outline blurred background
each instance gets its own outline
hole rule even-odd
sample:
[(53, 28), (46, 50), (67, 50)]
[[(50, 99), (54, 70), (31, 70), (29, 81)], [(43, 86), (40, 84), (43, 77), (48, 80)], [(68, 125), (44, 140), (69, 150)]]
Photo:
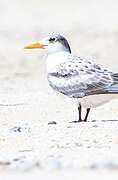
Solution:
[[(118, 100), (91, 111), (88, 123), (74, 126), (69, 125), (69, 122), (77, 119), (77, 109), (67, 100), (58, 98), (58, 96), (53, 96), (53, 91), (50, 89), (46, 79), (46, 72), (45, 61), (46, 55), (44, 51), (40, 50), (24, 50), (24, 46), (32, 42), (36, 42), (50, 34), (59, 33), (65, 36), (69, 42), (73, 53), (104, 65), (118, 73), (118, 0), (0, 0), (0, 136), (0, 168), (5, 165), (5, 167), (10, 164), (10, 168), (32, 169), (33, 166), (50, 169), (59, 169), (65, 167), (68, 172), (73, 169), (76, 177), (75, 171), (80, 173), (79, 168), (94, 168), (99, 167), (118, 168), (118, 143), (117, 139), (118, 135), (118, 130), (116, 125), (118, 116)], [(47, 125), (49, 121), (56, 121), (59, 125), (51, 127)], [(101, 121), (106, 119), (105, 124)], [(93, 123), (92, 120), (98, 120)], [(110, 121), (115, 119), (116, 121)], [(66, 122), (68, 124), (62, 124)]]
[(105, 65), (113, 70), (118, 71), (118, 68), (116, 64), (118, 59), (118, 20), (118, 9), (117, 11), (118, 4), (118, 0), (69, 0), (71, 1), (65, 0), (24, 0), (0, 0), (0, 76), (4, 76), (6, 77), (9, 72), (9, 77), (13, 75), (20, 76), (21, 74), (33, 76), (40, 71), (42, 72), (44, 67), (44, 61), (40, 61), (44, 52), (38, 51), (27, 52), (26, 50), (24, 51), (23, 47), (28, 43), (37, 41), (45, 37), (50, 34), (55, 33), (59, 33), (65, 36), (68, 40), (71, 46), (73, 52), (79, 54), (80, 56), (87, 57), (91, 59), (95, 59), (95, 61)]

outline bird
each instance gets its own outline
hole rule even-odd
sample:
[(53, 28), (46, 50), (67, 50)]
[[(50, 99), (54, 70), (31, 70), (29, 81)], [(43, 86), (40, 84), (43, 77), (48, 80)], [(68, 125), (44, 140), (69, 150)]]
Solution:
[[(81, 58), (81, 57), (74, 54), (71, 51), (70, 45), (65, 37), (59, 34), (52, 34), (54, 35), (49, 35), (48, 37), (41, 40), (36, 43), (30, 44), (25, 46), (24, 48), (27, 49), (31, 49), (38, 48), (43, 49), (47, 51), (47, 57), (46, 61), (47, 71), (47, 77), (49, 84), (53, 89), (55, 91), (75, 100), (77, 103), (78, 115), (78, 119), (75, 121), (71, 121), (74, 123), (83, 122), (87, 122), (88, 116), (90, 112), (91, 108), (95, 108), (108, 102), (113, 99), (118, 98), (118, 73), (113, 72), (107, 68), (94, 62), (90, 60), (85, 58)], [(86, 109), (85, 117), (83, 119), (82, 116), (82, 108)]]

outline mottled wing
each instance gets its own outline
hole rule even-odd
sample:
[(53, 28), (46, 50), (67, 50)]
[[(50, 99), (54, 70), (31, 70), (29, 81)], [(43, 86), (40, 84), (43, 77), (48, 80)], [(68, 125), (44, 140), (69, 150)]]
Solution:
[(50, 84), (52, 87), (54, 89), (58, 91), (71, 97), (79, 98), (87, 95), (99, 94), (104, 93), (108, 93), (108, 89), (110, 88), (113, 83), (112, 72), (107, 69), (105, 69), (98, 65), (90, 61), (81, 59), (80, 57), (74, 56), (72, 56), (72, 55), (68, 57), (68, 60), (67, 60), (58, 66), (58, 68), (53, 72), (48, 75), (48, 79)]

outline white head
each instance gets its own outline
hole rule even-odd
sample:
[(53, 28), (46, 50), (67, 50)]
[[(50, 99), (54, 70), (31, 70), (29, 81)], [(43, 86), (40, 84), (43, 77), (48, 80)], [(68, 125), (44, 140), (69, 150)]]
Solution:
[(29, 45), (24, 48), (29, 49), (37, 48), (46, 49), (49, 55), (52, 54), (59, 52), (66, 52), (71, 53), (71, 50), (69, 45), (66, 39), (62, 36), (58, 34), (50, 36), (45, 39), (41, 40), (40, 42)]

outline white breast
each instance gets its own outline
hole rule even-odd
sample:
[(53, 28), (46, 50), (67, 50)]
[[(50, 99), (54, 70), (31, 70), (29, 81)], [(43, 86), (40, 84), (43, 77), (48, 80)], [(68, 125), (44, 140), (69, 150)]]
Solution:
[(48, 56), (46, 63), (47, 67), (47, 71), (48, 73), (53, 72), (55, 72), (57, 67), (68, 58), (69, 53), (67, 52), (58, 52), (53, 54), (52, 54)]

